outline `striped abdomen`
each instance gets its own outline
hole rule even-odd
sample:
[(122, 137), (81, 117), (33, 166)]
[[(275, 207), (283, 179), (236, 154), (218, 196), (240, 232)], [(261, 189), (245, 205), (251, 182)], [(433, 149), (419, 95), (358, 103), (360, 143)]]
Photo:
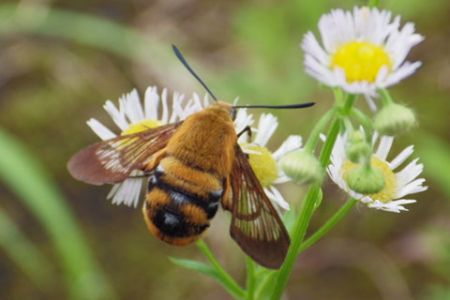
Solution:
[(162, 159), (159, 165), (152, 173), (149, 178), (148, 191), (143, 211), (146, 222), (150, 232), (162, 240), (171, 244), (180, 245), (184, 245), (192, 242), (197, 239), (202, 232), (209, 226), (209, 220), (216, 214), (223, 191), (223, 179), (206, 171), (200, 170), (186, 165), (173, 156), (169, 156)]

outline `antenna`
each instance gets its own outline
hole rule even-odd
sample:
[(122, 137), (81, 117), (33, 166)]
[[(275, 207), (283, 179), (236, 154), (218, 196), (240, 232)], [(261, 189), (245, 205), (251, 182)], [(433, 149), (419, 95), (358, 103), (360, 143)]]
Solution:
[(198, 81), (205, 89), (214, 100), (217, 101), (217, 99), (216, 97), (207, 86), (204, 82), (189, 65), (180, 51), (175, 45), (172, 45), (172, 48), (176, 56), (179, 60), (185, 67)]
[(286, 105), (273, 106), (271, 105), (236, 105), (232, 107), (234, 108), (262, 108), (281, 109), (297, 109), (306, 108), (314, 105), (316, 103), (312, 102), (305, 102), (307, 103), (302, 103)]

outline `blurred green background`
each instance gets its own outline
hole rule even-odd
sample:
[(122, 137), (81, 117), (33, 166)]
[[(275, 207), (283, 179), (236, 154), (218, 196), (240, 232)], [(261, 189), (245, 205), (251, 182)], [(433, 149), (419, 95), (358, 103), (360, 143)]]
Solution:
[[(85, 124), (87, 118), (94, 117), (114, 128), (101, 106), (106, 99), (116, 99), (136, 86), (142, 95), (148, 85), (164, 86), (190, 95), (193, 91), (204, 92), (176, 60), (169, 47), (173, 43), (177, 44), (217, 94), (228, 101), (239, 95), (241, 103), (291, 103), (308, 100), (315, 100), (318, 105), (307, 111), (274, 112), (280, 117), (280, 128), (272, 142), (275, 147), (290, 134), (299, 133), (306, 137), (313, 124), (330, 106), (332, 97), (329, 91), (304, 74), (299, 43), (306, 30), (317, 32), (316, 25), (319, 15), (337, 7), (349, 8), (366, 2), (329, 0), (307, 1), (250, 0), (246, 1), (141, 0), (120, 1), (25, 0), (17, 2), (0, 1), (0, 299), (229, 299), (223, 290), (209, 278), (174, 266), (167, 256), (203, 259), (194, 246), (177, 248), (165, 245), (148, 234), (138, 209), (113, 206), (105, 199), (110, 187), (94, 187), (77, 182), (68, 175), (65, 165), (72, 153), (97, 139)], [(399, 215), (358, 207), (324, 239), (303, 254), (294, 270), (286, 292), (287, 299), (450, 299), (450, 107), (449, 103), (450, 81), (450, 2), (446, 0), (385, 0), (380, 4), (416, 24), (416, 29), (427, 38), (410, 53), (410, 60), (421, 60), (424, 64), (417, 74), (392, 89), (393, 96), (416, 110), (421, 128), (397, 139), (394, 152), (410, 144), (416, 144), (416, 154), (424, 164), (429, 191), (417, 195), (418, 203), (410, 206), (410, 212)], [(228, 217), (222, 212), (215, 219), (206, 240), (225, 267), (242, 283), (244, 279), (243, 255), (228, 236)], [(311, 230), (321, 225), (342, 203), (344, 197), (332, 184), (326, 183), (324, 201), (312, 221)], [(283, 191), (294, 207), (302, 195), (302, 189), (289, 184)]]

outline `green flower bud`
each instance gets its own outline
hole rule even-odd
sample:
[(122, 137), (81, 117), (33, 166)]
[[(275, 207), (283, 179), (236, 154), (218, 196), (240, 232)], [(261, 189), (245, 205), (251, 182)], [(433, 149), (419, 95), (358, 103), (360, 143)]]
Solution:
[(307, 184), (320, 181), (323, 175), (323, 169), (320, 163), (316, 157), (310, 153), (302, 149), (287, 154), (281, 159), (280, 164), (281, 168), (285, 174), (289, 177), (294, 181), (298, 183), (303, 183)]
[(359, 163), (363, 161), (371, 155), (372, 151), (371, 145), (367, 143), (364, 133), (360, 131), (353, 131), (349, 136), (347, 140), (346, 149), (346, 155), (349, 160), (355, 163)]
[(371, 168), (367, 166), (361, 165), (349, 171), (345, 174), (344, 178), (349, 188), (358, 193), (367, 195), (368, 194), (374, 194), (380, 191), (384, 188), (384, 180), (383, 173), (379, 169), (375, 168)]
[(415, 127), (416, 123), (416, 119), (413, 110), (403, 105), (398, 104), (394, 103), (390, 103), (384, 107), (375, 115), (374, 120), (374, 128), (378, 131), (383, 134), (389, 135), (393, 135), (405, 132)]

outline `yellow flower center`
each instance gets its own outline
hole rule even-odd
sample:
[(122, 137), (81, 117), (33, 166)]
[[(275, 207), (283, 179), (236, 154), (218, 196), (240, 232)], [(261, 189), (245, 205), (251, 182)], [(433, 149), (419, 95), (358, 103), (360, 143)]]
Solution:
[(361, 81), (374, 82), (379, 71), (383, 66), (387, 66), (388, 70), (391, 70), (392, 66), (392, 62), (389, 56), (383, 48), (377, 45), (367, 42), (349, 42), (338, 48), (332, 56), (330, 66), (333, 69), (337, 67), (341, 68), (344, 72), (347, 81), (350, 82)]
[(161, 125), (157, 120), (151, 120), (147, 119), (133, 124), (131, 124), (120, 134), (123, 135), (127, 135), (136, 133), (147, 130), (148, 129), (157, 127)]
[(252, 145), (246, 144), (248, 145), (243, 145), (244, 148), (256, 153), (249, 153), (249, 162), (256, 176), (260, 182), (263, 187), (269, 186), (277, 179), (278, 175), (278, 171), (276, 162), (271, 153), (267, 148), (262, 146)]
[[(378, 200), (384, 203), (387, 203), (395, 199), (396, 179), (395, 175), (386, 162), (372, 155), (371, 162), (371, 167), (379, 170), (383, 174), (384, 180), (384, 188), (380, 191), (375, 194), (366, 195), (374, 200)], [(341, 167), (341, 172), (344, 179), (349, 172), (359, 165), (348, 160), (345, 160)]]

